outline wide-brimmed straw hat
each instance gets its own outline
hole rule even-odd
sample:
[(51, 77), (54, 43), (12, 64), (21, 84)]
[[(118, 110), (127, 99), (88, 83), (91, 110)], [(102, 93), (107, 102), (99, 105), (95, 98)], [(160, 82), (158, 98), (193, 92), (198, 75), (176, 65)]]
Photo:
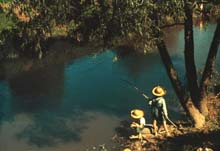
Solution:
[(131, 110), (131, 117), (135, 119), (139, 119), (144, 116), (144, 112), (142, 110), (138, 109), (133, 109), (135, 110)]
[(166, 90), (160, 86), (157, 86), (152, 89), (152, 94), (156, 96), (164, 96), (166, 94)]

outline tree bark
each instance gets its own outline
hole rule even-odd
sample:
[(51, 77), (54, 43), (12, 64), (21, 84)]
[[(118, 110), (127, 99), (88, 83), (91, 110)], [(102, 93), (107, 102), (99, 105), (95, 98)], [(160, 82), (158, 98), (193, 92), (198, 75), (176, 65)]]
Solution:
[(186, 112), (190, 117), (194, 123), (194, 125), (196, 128), (200, 128), (204, 126), (205, 122), (205, 117), (202, 115), (188, 96), (186, 90), (182, 85), (181, 81), (179, 80), (177, 72), (173, 65), (170, 57), (165, 44), (163, 40), (158, 40), (157, 42), (157, 46), (162, 60), (164, 64), (168, 75), (170, 79), (176, 93), (179, 99), (182, 106)]
[(208, 115), (207, 100), (207, 89), (210, 84), (211, 79), (214, 68), (215, 63), (216, 59), (217, 52), (219, 47), (220, 39), (220, 20), (219, 18), (216, 28), (211, 45), (209, 51), (208, 57), (207, 58), (205, 67), (203, 72), (201, 81), (200, 82), (200, 96), (199, 109), (202, 114), (206, 116)]
[(198, 109), (199, 108), (196, 108), (194, 104), (190, 98), (188, 101), (187, 99), (186, 106), (187, 110), (188, 108), (189, 115), (193, 121), (194, 123), (194, 127), (197, 128), (202, 128), (205, 124), (205, 116), (202, 115)]
[(199, 96), (199, 89), (197, 81), (197, 75), (195, 63), (194, 56), (194, 45), (193, 32), (193, 28), (192, 11), (193, 11), (192, 8), (191, 4), (186, 0), (184, 0), (185, 6), (184, 5), (185, 13), (186, 17), (184, 26), (185, 36), (184, 34), (185, 42), (185, 49), (184, 53), (185, 57), (185, 63), (186, 73), (188, 85), (188, 89), (189, 89), (192, 100), (193, 103), (197, 106), (198, 106)]

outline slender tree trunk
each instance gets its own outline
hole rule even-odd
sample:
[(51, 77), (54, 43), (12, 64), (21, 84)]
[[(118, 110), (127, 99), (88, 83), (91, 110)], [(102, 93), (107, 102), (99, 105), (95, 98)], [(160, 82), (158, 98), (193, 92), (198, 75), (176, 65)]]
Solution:
[(208, 56), (206, 62), (205, 68), (203, 72), (201, 81), (200, 82), (200, 97), (199, 108), (203, 115), (207, 116), (208, 115), (207, 100), (207, 89), (210, 84), (211, 78), (213, 72), (216, 59), (217, 52), (219, 47), (220, 39), (220, 20), (218, 20), (217, 26), (215, 31), (213, 39), (210, 47)]
[(185, 36), (185, 52), (184, 50), (185, 58), (185, 64), (187, 80), (188, 84), (188, 88), (190, 92), (191, 97), (193, 102), (196, 106), (198, 105), (199, 97), (199, 89), (197, 81), (197, 75), (195, 63), (194, 58), (194, 45), (193, 32), (193, 28), (192, 11), (192, 7), (188, 2), (188, 0), (184, 0), (185, 6), (184, 5), (185, 13), (186, 17), (184, 26)]
[(186, 91), (184, 87), (182, 86), (181, 82), (178, 77), (177, 72), (174, 67), (173, 65), (170, 57), (165, 44), (163, 40), (158, 40), (157, 42), (157, 46), (161, 57), (166, 69), (168, 75), (170, 79), (176, 93), (179, 99), (182, 106), (186, 112), (190, 116), (194, 123), (194, 126), (197, 128), (202, 128), (205, 123), (205, 118), (199, 111), (195, 106), (194, 104), (188, 96)]
[[(181, 102), (188, 99), (187, 93), (184, 87), (183, 87), (181, 82), (178, 76), (177, 72), (172, 63), (172, 61), (170, 57), (167, 49), (165, 44), (163, 40), (159, 40), (157, 43), (157, 46), (162, 60), (166, 68), (167, 73), (171, 81), (173, 87), (178, 97)], [(183, 106), (185, 106), (184, 104)]]

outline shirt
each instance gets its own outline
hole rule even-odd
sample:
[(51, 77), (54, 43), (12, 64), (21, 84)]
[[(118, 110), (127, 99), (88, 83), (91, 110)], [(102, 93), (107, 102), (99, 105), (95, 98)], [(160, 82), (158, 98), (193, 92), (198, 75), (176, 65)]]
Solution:
[(162, 110), (162, 111), (166, 117), (168, 115), (167, 110), (165, 99), (162, 97), (158, 97), (154, 99), (149, 101), (149, 105), (152, 107), (155, 107), (159, 109), (160, 107)]
[(146, 123), (145, 119), (146, 118), (142, 117), (140, 119), (140, 125), (145, 125)]

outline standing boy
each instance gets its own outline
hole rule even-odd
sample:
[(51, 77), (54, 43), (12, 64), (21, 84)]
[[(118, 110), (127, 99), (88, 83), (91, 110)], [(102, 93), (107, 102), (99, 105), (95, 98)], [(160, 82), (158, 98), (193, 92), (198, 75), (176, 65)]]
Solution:
[(160, 86), (157, 86), (152, 89), (152, 94), (157, 97), (149, 101), (149, 104), (151, 108), (153, 121), (153, 124), (155, 136), (157, 136), (158, 132), (158, 128), (157, 124), (158, 122), (162, 122), (163, 124), (163, 126), (166, 132), (167, 136), (170, 136), (170, 134), (167, 127), (166, 120), (168, 117), (167, 109), (165, 100), (163, 96), (166, 94), (166, 90)]

